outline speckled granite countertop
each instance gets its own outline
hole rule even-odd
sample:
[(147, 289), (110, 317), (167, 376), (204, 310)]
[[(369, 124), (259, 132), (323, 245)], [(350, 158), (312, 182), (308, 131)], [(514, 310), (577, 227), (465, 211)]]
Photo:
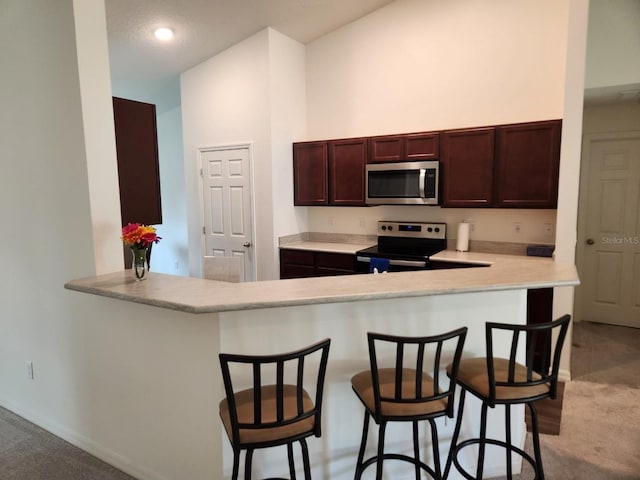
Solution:
[(445, 252), (438, 254), (436, 259), (452, 261), (490, 263), (489, 268), (468, 268), (389, 273), (378, 275), (353, 275), (253, 282), (239, 284), (194, 278), (168, 275), (151, 272), (147, 281), (134, 282), (129, 270), (99, 276), (73, 280), (64, 285), (66, 289), (192, 313), (205, 313), (289, 306), (449, 294), (576, 285), (580, 283), (574, 264), (559, 264), (548, 258), (472, 253)]

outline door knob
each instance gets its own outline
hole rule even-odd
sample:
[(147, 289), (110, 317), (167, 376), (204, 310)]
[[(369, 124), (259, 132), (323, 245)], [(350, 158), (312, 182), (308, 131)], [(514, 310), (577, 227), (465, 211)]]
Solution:
[(587, 245), (593, 245), (595, 243), (593, 239), (592, 238), (588, 238), (586, 241)]
[(251, 247), (251, 243), (250, 242), (246, 242), (242, 244), (244, 245), (243, 246), (246, 248)]

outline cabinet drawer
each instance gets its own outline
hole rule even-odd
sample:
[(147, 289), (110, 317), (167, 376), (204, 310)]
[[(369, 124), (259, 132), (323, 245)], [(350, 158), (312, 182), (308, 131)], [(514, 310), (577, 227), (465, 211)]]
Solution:
[(290, 264), (305, 265), (313, 267), (315, 262), (314, 261), (314, 253), (310, 251), (288, 250), (281, 250), (280, 254), (281, 256), (281, 260), (283, 263)]
[(323, 252), (316, 252), (316, 267), (319, 268), (345, 270), (353, 272), (355, 271), (355, 255)]
[(307, 265), (289, 264), (282, 263), (280, 271), (280, 278), (283, 279), (301, 278), (312, 277), (316, 276), (316, 271), (315, 267)]

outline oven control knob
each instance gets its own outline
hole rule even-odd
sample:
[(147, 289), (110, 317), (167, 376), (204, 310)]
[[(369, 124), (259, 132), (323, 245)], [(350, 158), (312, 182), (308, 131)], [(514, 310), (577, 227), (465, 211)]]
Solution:
[(385, 225), (382, 225), (381, 228), (384, 232), (387, 228)]
[(432, 227), (428, 227), (427, 230), (428, 232), (432, 232), (433, 230), (433, 228)]
[(391, 224), (388, 228), (389, 231), (392, 231), (393, 230), (393, 226)]
[(436, 233), (440, 232), (440, 228), (438, 227), (436, 227), (435, 230)]

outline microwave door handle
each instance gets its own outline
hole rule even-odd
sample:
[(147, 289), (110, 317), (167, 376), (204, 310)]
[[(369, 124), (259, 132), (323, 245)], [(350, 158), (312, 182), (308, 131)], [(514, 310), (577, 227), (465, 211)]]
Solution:
[(419, 169), (419, 190), (420, 198), (425, 198), (425, 183), (426, 169)]

